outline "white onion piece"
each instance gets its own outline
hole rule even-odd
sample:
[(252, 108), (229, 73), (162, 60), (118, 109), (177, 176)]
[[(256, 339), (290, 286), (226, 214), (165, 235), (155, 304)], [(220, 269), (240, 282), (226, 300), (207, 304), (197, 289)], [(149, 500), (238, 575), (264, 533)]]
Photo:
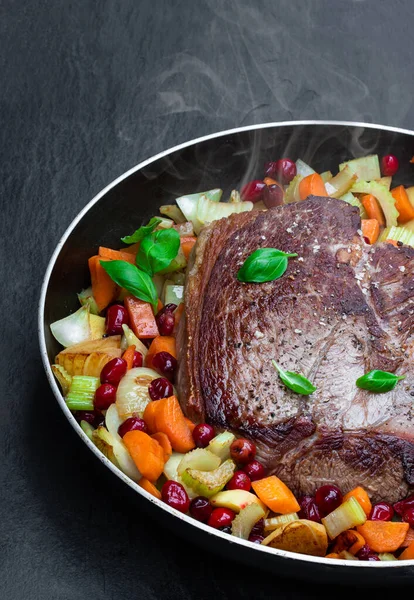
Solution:
[(67, 347), (90, 339), (91, 335), (91, 331), (89, 317), (89, 305), (83, 306), (74, 313), (60, 320), (56, 321), (50, 325), (51, 332), (55, 338), (62, 346)]
[(115, 459), (114, 464), (119, 467), (122, 472), (136, 482), (140, 480), (141, 475), (136, 466), (126, 447), (119, 436), (113, 436), (105, 427), (101, 426), (94, 432), (94, 435), (98, 437), (100, 442), (96, 444), (101, 451), (109, 458), (110, 458), (112, 454)]
[(116, 405), (119, 415), (122, 420), (132, 416), (138, 416), (142, 418), (145, 409), (147, 405), (151, 400), (148, 390), (149, 384), (155, 379), (161, 377), (158, 373), (151, 369), (143, 367), (139, 367), (129, 370), (121, 380), (118, 387), (116, 397)]
[(167, 480), (171, 480), (175, 481), (179, 483), (183, 486), (187, 493), (190, 499), (196, 498), (197, 493), (193, 491), (190, 487), (185, 485), (181, 478), (178, 474), (178, 466), (183, 458), (186, 456), (184, 454), (173, 452), (171, 456), (164, 466), (164, 474)]
[(118, 428), (123, 422), (119, 415), (116, 404), (114, 403), (109, 406), (106, 412), (105, 417), (105, 421), (106, 427), (111, 435), (117, 440), (120, 441), (122, 440), (118, 433)]

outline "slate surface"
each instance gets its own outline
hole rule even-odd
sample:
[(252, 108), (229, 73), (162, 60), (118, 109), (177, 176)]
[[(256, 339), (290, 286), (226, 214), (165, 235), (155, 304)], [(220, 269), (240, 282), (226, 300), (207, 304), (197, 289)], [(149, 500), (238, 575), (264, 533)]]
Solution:
[[(33, 0), (29, 3), (1, 0), (0, 168), (2, 304), (1, 346), (0, 581), (2, 599), (58, 600), (127, 598), (316, 598), (336, 596), (338, 589), (301, 583), (281, 580), (279, 575), (240, 568), (176, 538), (140, 513), (120, 483), (106, 472), (88, 452), (66, 422), (48, 388), (39, 357), (35, 314), (41, 280), (54, 246), (74, 216), (104, 185), (139, 161), (180, 142), (226, 128), (259, 122), (312, 118), (361, 120), (411, 128), (414, 124), (412, 113), (413, 4), (409, 1), (301, 1), (141, 0), (74, 0), (70, 1)], [(383, 595), (379, 590), (369, 590), (376, 597)]]

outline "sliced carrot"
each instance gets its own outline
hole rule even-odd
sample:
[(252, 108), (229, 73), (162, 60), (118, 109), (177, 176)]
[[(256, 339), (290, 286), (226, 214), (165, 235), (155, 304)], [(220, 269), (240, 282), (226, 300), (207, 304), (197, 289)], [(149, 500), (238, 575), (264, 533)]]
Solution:
[(300, 511), (300, 506), (291, 490), (277, 477), (275, 475), (252, 482), (253, 489), (262, 502), (275, 513), (285, 514)]
[(119, 289), (117, 285), (106, 272), (100, 263), (101, 260), (107, 260), (97, 255), (89, 258), (88, 263), (90, 272), (93, 296), (100, 312), (101, 311), (106, 308), (112, 301), (116, 299)]
[(198, 239), (194, 236), (184, 236), (180, 238), (180, 245), (186, 260), (188, 261), (191, 251), (195, 244), (197, 240)]
[(119, 250), (122, 252), (129, 253), (135, 255), (137, 254), (139, 249), (140, 243), (138, 242)]
[(130, 264), (135, 264), (135, 256), (128, 252), (115, 250), (109, 248), (103, 247), (99, 247), (99, 251), (98, 253), (100, 257), (109, 259), (110, 260), (122, 260), (132, 263)]
[(358, 543), (359, 538), (363, 538), (356, 530), (348, 529), (339, 534), (335, 539), (334, 543), (331, 549), (331, 551), (335, 553), (339, 553), (345, 550), (350, 551), (349, 549), (355, 544)]
[(161, 493), (156, 487), (153, 483), (144, 477), (143, 476), (137, 484), (141, 487), (156, 498), (161, 499)]
[(314, 173), (305, 177), (300, 181), (299, 186), (299, 195), (301, 200), (305, 200), (309, 195), (322, 196), (328, 196), (325, 187), (323, 180), (319, 174)]
[(123, 440), (133, 460), (142, 476), (153, 482), (157, 480), (163, 472), (164, 466), (164, 451), (158, 441), (142, 431), (134, 430), (128, 432), (123, 436)]
[(158, 335), (152, 341), (147, 354), (145, 358), (145, 366), (149, 368), (153, 368), (152, 362), (153, 358), (157, 353), (162, 352), (167, 352), (175, 358), (177, 358), (175, 337), (169, 336), (162, 336)]
[(407, 532), (407, 534), (402, 544), (401, 543), (401, 547), (405, 547), (409, 546), (413, 541), (414, 543), (414, 529), (410, 528)]
[(177, 307), (173, 314), (174, 314), (175, 320), (173, 335), (176, 336), (178, 330), (178, 326), (183, 315), (185, 306), (183, 302), (181, 302)]
[(399, 213), (398, 222), (402, 224), (406, 223), (414, 218), (414, 208), (411, 204), (409, 198), (405, 189), (403, 185), (401, 185), (391, 190), (391, 193), (395, 200), (395, 206)]
[(377, 240), (379, 236), (380, 231), (380, 227), (379, 222), (375, 219), (361, 219), (361, 228), (363, 237), (367, 240), (369, 244), (374, 244)]
[(178, 452), (184, 453), (196, 447), (193, 439), (192, 434), (183, 414), (178, 399), (174, 396), (164, 399), (155, 401), (156, 406), (155, 415), (155, 427), (156, 431), (165, 433), (168, 437), (174, 450)]
[(394, 552), (401, 546), (406, 536), (409, 527), (409, 523), (386, 521), (375, 521), (367, 520), (364, 524), (357, 527), (357, 531), (363, 536), (368, 546), (375, 552), (381, 553), (384, 552)]
[(158, 432), (151, 435), (151, 437), (157, 441), (161, 446), (163, 448), (164, 454), (164, 460), (166, 463), (172, 454), (172, 447), (170, 441), (168, 437), (165, 433), (161, 432)]
[(150, 401), (147, 405), (144, 411), (143, 418), (147, 426), (149, 432), (152, 434), (156, 433), (155, 420), (155, 413), (157, 409), (157, 401)]
[(344, 501), (348, 500), (350, 497), (354, 497), (359, 503), (367, 516), (371, 513), (372, 505), (370, 499), (367, 493), (363, 487), (359, 486), (353, 489), (344, 495), (343, 500)]
[(412, 542), (401, 554), (399, 557), (399, 560), (410, 560), (414, 559), (414, 542)]
[(339, 559), (340, 557), (341, 556), (337, 553), (330, 553), (326, 555), (325, 554), (325, 558)]
[(185, 417), (185, 420), (187, 424), (190, 429), (191, 433), (193, 432), (196, 426), (196, 424), (194, 423), (189, 419)]
[(385, 226), (386, 222), (384, 214), (380, 204), (376, 198), (371, 194), (366, 194), (361, 197), (361, 201), (369, 219), (376, 219), (381, 227)]
[(135, 345), (130, 345), (125, 351), (122, 355), (122, 357), (127, 363), (127, 370), (129, 370), (133, 368), (134, 355), (136, 347)]
[(159, 335), (158, 329), (152, 307), (148, 302), (144, 302), (128, 294), (124, 300), (124, 304), (127, 309), (132, 329), (135, 334), (138, 338), (153, 338)]
[(357, 536), (357, 540), (350, 546), (348, 550), (351, 554), (356, 555), (359, 550), (365, 545), (365, 540), (361, 534), (357, 531), (353, 530), (353, 533)]

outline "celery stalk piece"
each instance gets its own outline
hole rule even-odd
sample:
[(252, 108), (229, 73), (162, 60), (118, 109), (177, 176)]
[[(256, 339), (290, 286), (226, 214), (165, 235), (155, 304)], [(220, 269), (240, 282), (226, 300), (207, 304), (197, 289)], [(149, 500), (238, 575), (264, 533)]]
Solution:
[(188, 469), (194, 469), (202, 471), (212, 471), (218, 469), (221, 463), (220, 458), (208, 450), (203, 448), (197, 448), (185, 454), (185, 455), (180, 462), (177, 469), (177, 473), (180, 477)]
[(288, 186), (285, 193), (284, 203), (288, 204), (293, 202), (300, 201), (299, 190), (299, 186), (300, 182), (304, 177), (298, 173), (291, 181)]
[(356, 181), (357, 177), (354, 173), (353, 174), (347, 165), (346, 167), (330, 180), (325, 183), (325, 189), (329, 196), (335, 198), (339, 198), (349, 191), (349, 190)]
[(247, 540), (253, 527), (259, 520), (265, 516), (265, 512), (259, 504), (251, 503), (242, 509), (236, 516), (231, 524), (232, 534), (236, 537)]
[(183, 223), (187, 220), (179, 207), (175, 205), (165, 205), (161, 206), (159, 210), (161, 214), (162, 214), (173, 220), (177, 224)]
[(376, 182), (382, 185), (388, 189), (389, 190), (391, 189), (392, 179), (391, 175), (386, 177), (381, 177), (381, 178), (376, 180)]
[(230, 458), (230, 447), (232, 443), (235, 439), (235, 435), (228, 431), (224, 431), (213, 438), (210, 442), (207, 448), (213, 453), (219, 457), (222, 461), (226, 460)]
[(264, 532), (270, 532), (274, 530), (278, 527), (286, 523), (294, 521), (299, 519), (298, 515), (295, 511), (295, 513), (289, 513), (281, 515), (267, 519), (265, 519), (264, 524)]
[(218, 493), (232, 477), (236, 466), (232, 460), (226, 460), (221, 466), (214, 470), (209, 472), (206, 472), (195, 469), (188, 469), (184, 471), (181, 477), (183, 482), (199, 495), (205, 496), (209, 498)]
[(296, 168), (297, 172), (301, 177), (305, 177), (307, 176), (315, 173), (315, 170), (312, 168), (310, 166), (300, 159), (298, 159), (295, 164), (296, 164)]
[(387, 227), (397, 226), (397, 219), (399, 214), (395, 206), (395, 200), (392, 195), (386, 187), (374, 181), (369, 182), (365, 181), (357, 181), (352, 187), (350, 191), (353, 193), (372, 194), (379, 202), (384, 213)]
[(405, 227), (392, 227), (384, 229), (379, 238), (379, 241), (382, 242), (386, 240), (393, 240), (401, 243), (408, 246), (414, 247), (414, 231), (404, 226)]
[(370, 155), (344, 162), (339, 165), (339, 171), (343, 170), (347, 165), (351, 172), (357, 175), (358, 180), (362, 180), (369, 181), (380, 179), (381, 177), (378, 155)]
[(366, 515), (360, 504), (354, 497), (350, 497), (347, 501), (343, 502), (340, 506), (330, 513), (325, 517), (321, 519), (330, 539), (334, 539), (342, 532), (363, 524), (367, 519)]
[(346, 560), (358, 560), (358, 558), (346, 550), (342, 550), (339, 554), (339, 558)]
[(171, 304), (176, 304), (177, 306), (183, 301), (184, 291), (184, 286), (180, 285), (176, 285), (172, 282), (171, 282), (165, 286), (164, 297), (164, 305)]
[(80, 422), (80, 426), (85, 434), (88, 436), (91, 441), (93, 438), (94, 427), (84, 420), (81, 420)]
[(333, 175), (331, 171), (326, 171), (320, 174), (320, 175), (324, 183), (325, 183), (331, 179), (332, 179)]
[(66, 370), (63, 366), (54, 363), (51, 367), (53, 372), (61, 387), (63, 395), (66, 396), (70, 390), (70, 386), (72, 382), (72, 377)]
[(86, 289), (82, 290), (81, 292), (77, 294), (79, 301), (82, 306), (88, 305), (90, 310), (90, 314), (99, 315), (99, 310), (95, 300), (93, 296), (92, 288), (91, 286)]
[(100, 386), (100, 379), (97, 377), (76, 375), (72, 377), (72, 380), (69, 392), (66, 398), (66, 403), (69, 409), (73, 411), (76, 410), (84, 410), (89, 411), (94, 409), (94, 404), (93, 402), (96, 389)]
[(393, 554), (385, 552), (386, 553), (379, 553), (378, 556), (381, 561), (396, 561), (398, 560)]
[(50, 326), (51, 331), (56, 340), (64, 347), (68, 347), (73, 345), (90, 339), (91, 332), (90, 328), (89, 313), (90, 309), (88, 305), (83, 306), (75, 312), (64, 318), (54, 322)]
[(414, 219), (404, 224), (403, 228), (412, 232), (414, 232)]
[(367, 219), (368, 217), (364, 207), (358, 198), (351, 193), (352, 192), (347, 192), (338, 199), (340, 199), (344, 201), (353, 206), (355, 206), (359, 208), (360, 214), (361, 219)]

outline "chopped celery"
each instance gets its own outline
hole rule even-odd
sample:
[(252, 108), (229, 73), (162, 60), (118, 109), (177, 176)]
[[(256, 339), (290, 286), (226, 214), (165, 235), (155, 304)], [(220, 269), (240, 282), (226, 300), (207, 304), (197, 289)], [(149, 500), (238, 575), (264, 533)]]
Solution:
[(69, 391), (72, 380), (72, 376), (68, 373), (64, 367), (58, 364), (53, 364), (51, 367), (53, 372), (61, 387), (64, 397)]
[(389, 190), (390, 190), (392, 182), (392, 177), (390, 176), (386, 176), (388, 177), (382, 177), (379, 179), (375, 181), (388, 189)]
[(350, 191), (353, 193), (372, 194), (379, 202), (384, 213), (387, 227), (396, 226), (399, 214), (395, 206), (395, 200), (386, 187), (374, 181), (369, 182), (365, 181), (359, 181), (353, 185)]
[(54, 322), (50, 326), (51, 331), (56, 340), (64, 347), (68, 347), (73, 345), (90, 339), (91, 329), (90, 331), (89, 310), (89, 305), (84, 305), (75, 312), (64, 318)]
[(80, 425), (84, 433), (92, 440), (93, 438), (94, 427), (84, 420), (80, 420)]
[(321, 520), (325, 527), (329, 537), (332, 539), (336, 538), (342, 532), (363, 524), (367, 520), (367, 516), (359, 503), (355, 497), (351, 497)]
[(188, 469), (182, 473), (182, 478), (183, 482), (199, 495), (205, 496), (209, 498), (218, 493), (232, 477), (236, 466), (232, 460), (226, 460), (221, 466), (214, 470), (209, 472), (206, 472), (194, 469)]
[(333, 175), (331, 171), (326, 171), (320, 174), (320, 175), (324, 183), (325, 183), (331, 179), (332, 179)]
[(82, 290), (81, 292), (77, 294), (79, 301), (82, 306), (88, 305), (89, 307), (90, 313), (95, 315), (99, 315), (99, 310), (93, 295), (91, 286), (86, 289)]
[(164, 305), (171, 304), (176, 304), (177, 306), (183, 301), (184, 291), (184, 286), (180, 285), (176, 285), (170, 281), (169, 283), (165, 285), (164, 296)]
[(298, 173), (291, 181), (289, 185), (286, 190), (285, 194), (284, 203), (288, 204), (293, 202), (300, 201), (299, 190), (299, 186), (300, 182), (304, 177)]
[(381, 177), (378, 155), (370, 155), (344, 162), (339, 165), (339, 171), (343, 170), (347, 165), (351, 172), (356, 174), (359, 180), (370, 181), (380, 179)]
[(267, 509), (263, 502), (254, 494), (245, 490), (238, 489), (228, 490), (217, 492), (211, 499), (211, 504), (215, 507), (223, 507), (228, 508), (238, 513), (241, 510), (246, 506), (252, 503), (260, 504), (259, 505), (265, 513), (267, 513)]
[(212, 439), (208, 445), (208, 449), (219, 457), (223, 461), (230, 458), (230, 447), (235, 438), (234, 434), (228, 431), (224, 431)]
[(162, 270), (157, 274), (162, 275), (182, 270), (186, 266), (187, 262), (184, 254), (180, 246), (177, 256), (171, 262), (169, 266)]
[(221, 464), (220, 458), (205, 448), (197, 448), (185, 454), (185, 455), (180, 462), (177, 469), (177, 474), (181, 477), (186, 469), (196, 469), (202, 471), (212, 471), (217, 469)]
[(294, 513), (289, 513), (270, 518), (264, 521), (264, 531), (269, 532), (274, 530), (278, 527), (286, 523), (294, 521), (299, 519), (298, 515), (295, 511)]
[(97, 377), (76, 375), (73, 376), (69, 392), (66, 398), (66, 402), (69, 409), (73, 411), (76, 410), (82, 410), (89, 411), (94, 409), (94, 404), (93, 402), (96, 389), (100, 386), (100, 379)]
[(169, 218), (173, 219), (176, 224), (185, 223), (186, 219), (179, 207), (174, 204), (175, 205), (165, 205), (161, 206), (159, 210), (161, 214), (165, 215)]
[(348, 192), (339, 198), (342, 200), (353, 206), (355, 206), (359, 208), (360, 214), (361, 219), (367, 219), (368, 217), (364, 207), (358, 198), (351, 193), (352, 192)]
[(382, 553), (379, 553), (378, 556), (381, 561), (396, 561), (398, 560), (393, 554), (386, 552)]
[(339, 558), (346, 560), (358, 560), (358, 558), (346, 550), (342, 550), (339, 554)]
[(381, 233), (378, 241), (382, 242), (386, 240), (393, 240), (401, 243), (408, 246), (414, 247), (414, 231), (405, 226), (403, 227), (399, 227), (392, 227), (384, 229)]
[(314, 173), (315, 173), (315, 170), (310, 167), (310, 166), (300, 159), (298, 159), (295, 164), (296, 164), (296, 168), (297, 172), (300, 176), (305, 177)]
[(347, 165), (343, 170), (338, 173), (337, 175), (327, 182), (325, 184), (326, 191), (330, 197), (339, 198), (349, 191), (349, 190), (356, 181), (357, 177), (354, 173), (353, 174)]
[(215, 202), (211, 200), (203, 194), (197, 201), (196, 214), (196, 220), (193, 220), (194, 230), (198, 234), (203, 226), (212, 222), (229, 216), (234, 213), (248, 212), (253, 209), (253, 203), (248, 201), (236, 203), (222, 202)]
[(122, 328), (124, 333), (125, 343), (125, 347), (122, 349), (125, 350), (128, 346), (135, 345), (135, 349), (142, 354), (144, 359), (149, 349), (137, 337), (129, 326), (123, 323)]
[(232, 535), (247, 540), (254, 525), (265, 516), (265, 512), (258, 503), (251, 503), (243, 508), (234, 519), (231, 526)]

